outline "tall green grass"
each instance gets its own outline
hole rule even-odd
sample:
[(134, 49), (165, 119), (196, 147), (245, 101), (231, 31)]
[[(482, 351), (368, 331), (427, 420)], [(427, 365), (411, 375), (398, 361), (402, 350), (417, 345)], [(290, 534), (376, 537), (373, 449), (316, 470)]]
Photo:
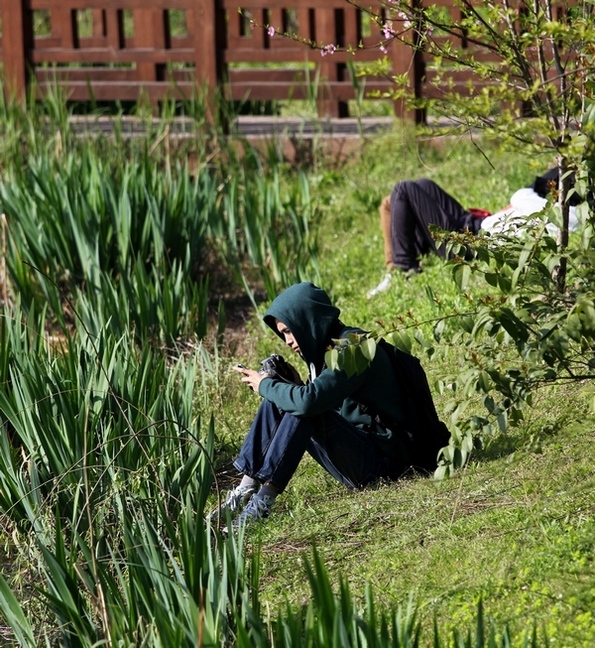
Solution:
[(111, 130), (104, 134), (76, 133), (65, 101), (57, 89), (41, 104), (33, 103), (31, 112), (5, 102), (0, 105), (5, 120), (0, 207), (7, 217), (7, 267), (23, 307), (48, 305), (58, 325), (70, 325), (61, 306), (66, 300), (89, 299), (103, 321), (110, 319), (114, 293), (118, 295), (120, 319), (133, 326), (141, 342), (149, 338), (171, 346), (182, 337), (206, 335), (210, 313), (220, 297), (247, 291), (250, 297), (262, 289), (271, 297), (284, 285), (316, 274), (317, 242), (312, 226), (315, 219), (305, 176), (288, 177), (279, 158), (270, 155), (267, 166), (246, 141), (241, 150), (204, 120), (206, 111), (198, 98), (186, 107), (196, 137), (172, 140), (169, 133), (174, 114), (171, 104), (164, 105), (162, 120), (138, 118), (138, 136), (127, 139), (116, 116), (111, 121)]

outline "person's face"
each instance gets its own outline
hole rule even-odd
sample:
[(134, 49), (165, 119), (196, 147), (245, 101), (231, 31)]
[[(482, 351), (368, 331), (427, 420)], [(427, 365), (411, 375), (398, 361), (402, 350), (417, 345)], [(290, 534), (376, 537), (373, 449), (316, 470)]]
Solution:
[(294, 336), (289, 329), (282, 321), (276, 320), (276, 328), (279, 333), (283, 338), (286, 344), (294, 351), (300, 355), (300, 349), (298, 344)]

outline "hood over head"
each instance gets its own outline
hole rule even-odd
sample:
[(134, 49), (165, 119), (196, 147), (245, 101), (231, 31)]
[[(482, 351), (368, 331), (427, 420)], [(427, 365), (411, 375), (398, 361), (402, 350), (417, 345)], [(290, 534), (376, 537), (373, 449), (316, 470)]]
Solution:
[(298, 343), (302, 355), (307, 364), (314, 363), (319, 370), (322, 365), (325, 351), (339, 323), (340, 310), (332, 304), (326, 292), (308, 281), (291, 286), (275, 298), (264, 315), (264, 321), (279, 337), (283, 338), (276, 328), (276, 320), (283, 322), (289, 329)]

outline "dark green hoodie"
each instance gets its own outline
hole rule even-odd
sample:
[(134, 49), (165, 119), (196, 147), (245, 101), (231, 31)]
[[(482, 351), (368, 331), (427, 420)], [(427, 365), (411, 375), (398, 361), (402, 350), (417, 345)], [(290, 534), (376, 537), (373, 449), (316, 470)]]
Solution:
[(375, 358), (366, 370), (350, 377), (342, 370), (330, 370), (324, 366), (324, 354), (332, 344), (332, 340), (344, 337), (351, 332), (363, 332), (359, 329), (345, 326), (339, 319), (340, 310), (333, 305), (325, 292), (311, 283), (304, 282), (289, 287), (273, 301), (263, 317), (266, 324), (283, 339), (276, 327), (276, 319), (288, 327), (299, 346), (302, 357), (310, 371), (310, 380), (304, 385), (293, 385), (269, 377), (261, 381), (259, 391), (262, 396), (286, 412), (301, 417), (315, 417), (333, 409), (358, 427), (386, 440), (393, 434), (379, 425), (370, 412), (374, 412), (382, 416), (384, 420), (404, 421), (404, 415), (400, 392), (394, 376), (390, 361), (383, 350), (378, 348)]

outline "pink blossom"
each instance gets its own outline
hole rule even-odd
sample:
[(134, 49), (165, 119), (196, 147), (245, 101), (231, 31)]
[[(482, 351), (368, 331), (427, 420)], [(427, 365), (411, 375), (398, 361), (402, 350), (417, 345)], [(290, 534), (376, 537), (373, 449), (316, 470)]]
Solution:
[(383, 34), (385, 39), (388, 39), (394, 36), (395, 34), (394, 30), (387, 24), (389, 23), (385, 23), (383, 26), (382, 31)]
[(379, 49), (383, 54), (387, 54), (387, 49), (384, 45), (380, 45)]
[(273, 26), (269, 26), (267, 33), (269, 37), (273, 37), (275, 34), (275, 29)]
[(411, 21), (408, 18), (407, 14), (406, 14), (400, 10), (397, 15), (402, 21), (403, 19), (403, 25), (404, 29), (409, 29), (412, 25)]
[(337, 47), (333, 44), (328, 44), (321, 48), (320, 53), (321, 51), (321, 56), (331, 55), (335, 53)]

